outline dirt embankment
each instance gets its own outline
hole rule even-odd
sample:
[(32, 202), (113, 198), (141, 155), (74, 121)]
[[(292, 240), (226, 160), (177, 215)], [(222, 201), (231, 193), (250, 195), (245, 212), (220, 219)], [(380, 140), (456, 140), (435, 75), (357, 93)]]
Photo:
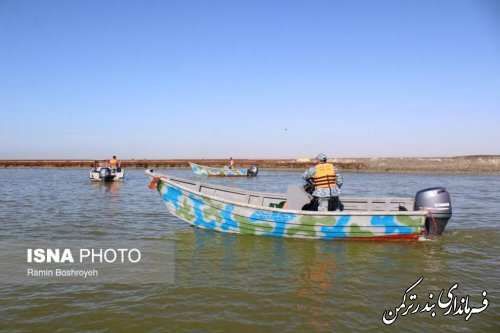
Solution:
[[(409, 157), (399, 158), (341, 158), (331, 160), (343, 170), (361, 172), (435, 172), (458, 173), (500, 173), (500, 155), (483, 155), (481, 156), (468, 156), (433, 158), (413, 158)], [(228, 165), (228, 161), (224, 159), (210, 159), (194, 160), (168, 159), (163, 160), (121, 160), (122, 167), (127, 168), (189, 168), (188, 161), (204, 165), (217, 167)], [(94, 164), (94, 160), (0, 160), (0, 167), (9, 168), (54, 168), (91, 168)], [(301, 170), (313, 165), (315, 161), (300, 161), (289, 159), (240, 159), (236, 161), (236, 166), (247, 167), (255, 165), (262, 169), (297, 169)]]
[(476, 156), (443, 157), (433, 158), (416, 158), (412, 157), (398, 158), (368, 158), (346, 159), (339, 159), (339, 161), (346, 162), (354, 161), (361, 163), (366, 167), (362, 170), (373, 172), (435, 172), (458, 173), (500, 173), (500, 155), (480, 155)]
[[(178, 160), (120, 160), (122, 168), (189, 168), (189, 162), (191, 162), (207, 166), (220, 167), (228, 165), (228, 160), (224, 159)], [(10, 168), (23, 167), (32, 168), (69, 167), (78, 168), (83, 167), (91, 168), (95, 165), (93, 160), (0, 160), (0, 167)], [(295, 160), (279, 160), (257, 159), (240, 159), (235, 161), (237, 167), (248, 167), (256, 164), (259, 168), (280, 169), (301, 169), (314, 164), (313, 162), (298, 162)], [(364, 164), (353, 161), (347, 162), (339, 162), (335, 164), (344, 169), (360, 169), (364, 167)]]

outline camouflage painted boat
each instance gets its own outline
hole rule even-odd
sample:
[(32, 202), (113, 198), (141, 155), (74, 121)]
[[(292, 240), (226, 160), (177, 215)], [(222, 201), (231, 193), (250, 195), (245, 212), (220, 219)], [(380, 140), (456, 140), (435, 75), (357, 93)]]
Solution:
[(200, 176), (207, 177), (253, 177), (257, 175), (258, 169), (254, 166), (249, 169), (229, 169), (228, 167), (222, 168), (218, 168), (205, 166), (189, 162), (190, 165), (194, 173)]
[[(417, 240), (425, 229), (424, 224), (430, 212), (422, 210), (413, 210), (414, 198), (351, 198), (343, 197), (344, 211), (327, 212), (307, 211), (301, 210), (305, 198), (298, 186), (290, 186), (286, 195), (243, 190), (189, 180), (161, 174), (148, 170), (147, 174), (151, 179), (150, 188), (158, 190), (170, 213), (196, 227), (231, 233), (283, 237), (307, 238), (331, 240)], [(285, 201), (288, 208), (279, 208)]]

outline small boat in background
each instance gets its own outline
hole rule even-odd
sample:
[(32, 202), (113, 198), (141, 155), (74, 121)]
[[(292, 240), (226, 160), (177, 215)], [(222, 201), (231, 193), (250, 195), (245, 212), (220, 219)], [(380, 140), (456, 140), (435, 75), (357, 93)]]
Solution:
[(90, 181), (119, 181), (124, 179), (125, 170), (119, 165), (115, 168), (108, 167), (108, 160), (95, 160), (94, 163), (94, 168), (90, 172)]
[(229, 233), (331, 240), (372, 240), (395, 241), (414, 241), (425, 235), (440, 235), (451, 217), (451, 203), (449, 193), (442, 187), (430, 188), (419, 191), (414, 198), (380, 198), (342, 197), (343, 211), (311, 211), (305, 210), (312, 197), (302, 186), (289, 186), (286, 194), (279, 194), (251, 191), (189, 180), (161, 174), (149, 170), (145, 172), (151, 179), (150, 188), (158, 190), (170, 213), (196, 227)]
[(194, 173), (200, 176), (207, 177), (253, 177), (257, 176), (258, 172), (258, 168), (255, 166), (253, 166), (248, 169), (230, 169), (229, 167), (219, 168), (205, 166), (189, 162), (190, 165)]

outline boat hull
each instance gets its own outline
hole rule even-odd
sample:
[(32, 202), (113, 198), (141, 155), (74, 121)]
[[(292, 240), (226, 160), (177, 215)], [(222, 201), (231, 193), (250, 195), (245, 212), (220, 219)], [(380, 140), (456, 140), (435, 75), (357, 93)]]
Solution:
[(280, 237), (305, 238), (331, 240), (411, 241), (418, 239), (422, 232), (426, 216), (424, 212), (319, 212), (297, 211), (275, 208), (261, 207), (237, 203), (217, 198), (190, 190), (163, 178), (156, 178), (156, 187), (170, 213), (196, 227), (230, 233)]
[(120, 171), (112, 169), (111, 168), (109, 174), (103, 177), (103, 176), (100, 171), (102, 168), (100, 167), (95, 169), (90, 170), (89, 175), (91, 181), (96, 182), (106, 182), (121, 181), (124, 179), (125, 171), (123, 168), (119, 169)]
[(238, 169), (218, 168), (208, 167), (200, 165), (193, 163), (189, 163), (194, 173), (200, 176), (207, 177), (248, 177), (248, 169)]

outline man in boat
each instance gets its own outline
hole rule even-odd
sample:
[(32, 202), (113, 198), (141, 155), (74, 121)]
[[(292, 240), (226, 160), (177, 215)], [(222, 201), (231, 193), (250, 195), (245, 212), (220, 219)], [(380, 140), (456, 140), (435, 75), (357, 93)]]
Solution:
[(118, 162), (115, 155), (114, 157), (113, 155), (112, 159), (109, 160), (109, 167), (112, 169), (116, 170), (118, 165)]
[(343, 180), (341, 175), (337, 168), (332, 164), (327, 162), (327, 158), (325, 154), (321, 153), (316, 158), (317, 164), (306, 171), (302, 177), (306, 182), (311, 182), (314, 187), (314, 190), (312, 194), (318, 201), (318, 211), (333, 211), (337, 209), (343, 210), (343, 206), (340, 202), (339, 198), (340, 192), (340, 188), (343, 184)]
[(230, 158), (229, 169), (233, 169), (235, 165), (235, 163), (233, 159), (232, 158), (231, 156)]

